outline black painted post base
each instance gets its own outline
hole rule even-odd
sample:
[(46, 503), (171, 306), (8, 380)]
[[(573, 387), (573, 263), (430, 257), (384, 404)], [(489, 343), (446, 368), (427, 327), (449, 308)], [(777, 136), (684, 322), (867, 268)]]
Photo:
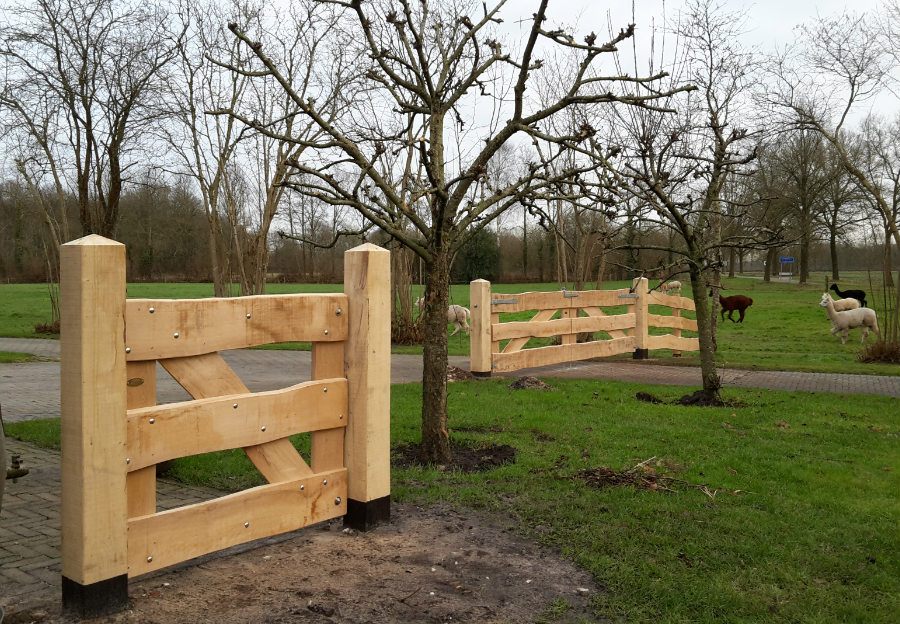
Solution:
[(487, 378), (491, 377), (491, 371), (472, 371), (473, 376), (483, 378)]
[(368, 531), (377, 527), (390, 521), (390, 495), (370, 501), (364, 502), (348, 499), (347, 509), (347, 513), (344, 517), (344, 526), (361, 531)]
[(80, 618), (93, 618), (111, 614), (124, 610), (128, 605), (128, 575), (121, 575), (113, 578), (89, 584), (83, 585), (64, 576), (62, 578), (62, 608), (64, 613)]
[(633, 359), (638, 360), (649, 359), (649, 349), (641, 349), (639, 348), (634, 351), (633, 355)]

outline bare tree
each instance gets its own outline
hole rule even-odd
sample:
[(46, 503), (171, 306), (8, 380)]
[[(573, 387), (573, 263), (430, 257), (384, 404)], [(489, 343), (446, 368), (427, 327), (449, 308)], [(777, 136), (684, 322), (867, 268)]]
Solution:
[(872, 205), (881, 216), (896, 246), (900, 246), (900, 232), (896, 218), (892, 217), (890, 204), (877, 180), (873, 180), (853, 157), (851, 136), (847, 128), (853, 109), (880, 92), (890, 77), (892, 53), (896, 55), (895, 42), (889, 41), (872, 15), (842, 14), (820, 18), (804, 28), (805, 48), (800, 56), (792, 49), (784, 50), (774, 61), (771, 70), (776, 83), (769, 99), (775, 110), (786, 113), (784, 122), (790, 126), (810, 129), (820, 134), (834, 149), (837, 158), (863, 191), (870, 196)]
[(644, 226), (661, 227), (674, 233), (677, 243), (674, 249), (667, 244), (639, 243), (641, 248), (677, 253), (686, 265), (696, 309), (700, 346), (700, 358), (704, 396), (711, 401), (719, 400), (719, 380), (715, 366), (715, 341), (713, 320), (718, 296), (710, 302), (707, 291), (716, 296), (720, 285), (717, 272), (723, 266), (722, 249), (730, 247), (763, 247), (773, 236), (767, 231), (745, 234), (738, 231), (729, 238), (721, 223), (728, 218), (738, 218), (750, 206), (737, 203), (723, 191), (729, 180), (748, 172), (747, 165), (756, 158), (757, 138), (740, 124), (749, 122), (747, 97), (753, 78), (754, 58), (737, 44), (742, 22), (741, 14), (724, 12), (710, 0), (696, 0), (688, 4), (674, 29), (684, 58), (673, 59), (679, 71), (672, 74), (678, 79), (690, 80), (698, 89), (672, 103), (678, 110), (678, 115), (662, 115), (652, 111), (622, 110), (615, 127), (621, 128), (616, 144), (621, 153), (615, 170), (642, 209), (640, 219)]
[(31, 156), (40, 159), (39, 167), (47, 169), (77, 196), (82, 231), (112, 237), (117, 226), (122, 188), (134, 159), (131, 152), (139, 148), (137, 140), (158, 115), (156, 101), (163, 78), (163, 68), (173, 58), (180, 32), (172, 32), (167, 11), (158, 5), (108, 0), (38, 0), (12, 8), (0, 34), (4, 77), (3, 102), (8, 112), (7, 123), (15, 123), (36, 147)]
[[(481, 198), (476, 191), (494, 154), (518, 135), (535, 135), (547, 119), (571, 106), (617, 102), (650, 107), (660, 94), (649, 89), (637, 94), (632, 86), (653, 82), (648, 78), (601, 75), (596, 60), (633, 35), (633, 26), (602, 42), (592, 33), (578, 41), (564, 30), (547, 28), (547, 0), (539, 1), (518, 54), (505, 51), (498, 25), (505, 0), (489, 5), (460, 0), (441, 2), (333, 0), (328, 2), (340, 15), (348, 50), (363, 69), (356, 90), (344, 94), (353, 99), (354, 112), (332, 120), (322, 115), (321, 103), (305, 98), (263, 47), (233, 24), (232, 31), (254, 51), (263, 67), (259, 72), (276, 79), (291, 97), (297, 114), (315, 122), (325, 135), (316, 142), (275, 132), (265, 123), (251, 123), (258, 130), (308, 147), (304, 157), (293, 165), (302, 176), (288, 186), (336, 206), (348, 206), (420, 256), (426, 271), (422, 432), (422, 459), (446, 464), (451, 458), (447, 420), (447, 338), (446, 322), (451, 260), (470, 237), (537, 188), (553, 183), (535, 167)], [(537, 45), (578, 51), (578, 62), (567, 72), (568, 88), (560, 98), (549, 104), (537, 103), (526, 94), (534, 76), (543, 70)], [(399, 194), (404, 169), (386, 171), (381, 165), (386, 155), (408, 149), (411, 129), (417, 164), (425, 174), (409, 197)]]
[(891, 224), (895, 226), (900, 218), (900, 115), (890, 123), (871, 115), (864, 120), (861, 130), (858, 166), (881, 192), (887, 208), (886, 214), (883, 207), (879, 207), (870, 194), (866, 197), (880, 218), (883, 234), (883, 278), (885, 284), (893, 285), (892, 269)]

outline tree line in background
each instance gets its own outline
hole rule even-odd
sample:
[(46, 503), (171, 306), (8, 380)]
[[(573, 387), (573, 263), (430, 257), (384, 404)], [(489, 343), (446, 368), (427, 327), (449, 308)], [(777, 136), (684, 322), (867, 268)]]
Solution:
[[(479, 276), (510, 281), (535, 279), (582, 287), (636, 274), (689, 281), (697, 305), (704, 390), (713, 399), (719, 395), (714, 359), (718, 297), (722, 274), (761, 265), (768, 280), (785, 252), (797, 256), (800, 282), (825, 263), (835, 280), (846, 268), (879, 268), (888, 284), (900, 239), (900, 120), (859, 112), (874, 98), (898, 93), (900, 1), (887, 0), (873, 14), (824, 16), (802, 26), (796, 43), (767, 55), (741, 45), (745, 16), (706, 0), (690, 0), (661, 27), (571, 27), (552, 15), (543, 0), (511, 29), (504, 1), (491, 4), (462, 0), (301, 0), (281, 9), (263, 3), (111, 0), (23, 0), (5, 13), (0, 30), (0, 130), (5, 156), (0, 200), (0, 269), (8, 279), (57, 279), (59, 243), (93, 232), (127, 243), (131, 279), (210, 279), (218, 296), (261, 293), (268, 278), (332, 282), (340, 273), (341, 251), (365, 239), (393, 249), (394, 338), (424, 341), (423, 458), (444, 463), (450, 456), (446, 408), (447, 342), (445, 319), (450, 282)], [(410, 287), (416, 279), (426, 284), (422, 321), (413, 322)]]

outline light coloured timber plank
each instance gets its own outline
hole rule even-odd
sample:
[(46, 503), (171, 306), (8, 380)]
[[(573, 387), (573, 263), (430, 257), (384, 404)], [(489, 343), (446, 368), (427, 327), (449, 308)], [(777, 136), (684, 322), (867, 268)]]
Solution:
[(577, 344), (542, 347), (524, 350), (510, 354), (494, 354), (494, 370), (498, 372), (507, 372), (517, 370), (599, 357), (604, 357), (633, 351), (635, 343), (634, 337), (625, 337), (608, 340), (603, 340)]
[(350, 419), (346, 431), (344, 460), (348, 470), (348, 495), (355, 501), (364, 503), (390, 496), (390, 316), (391, 312), (390, 269), (390, 252), (368, 242), (344, 253), (344, 288), (349, 300), (350, 329), (346, 346), (345, 367), (350, 389)]
[(649, 336), (647, 344), (649, 349), (671, 349), (677, 351), (699, 351), (699, 342), (698, 338), (693, 338), (679, 337), (669, 334), (664, 335)]
[(490, 373), (491, 369), (491, 344), (492, 340), (491, 325), (491, 285), (489, 281), (479, 279), (470, 282), (470, 301), (472, 325), (470, 335), (470, 368), (471, 372)]
[[(613, 338), (621, 338), (627, 335), (625, 329), (633, 329), (635, 320), (634, 317), (634, 306), (629, 306), (627, 314), (613, 315), (614, 317), (621, 318), (628, 324), (620, 329), (605, 329), (597, 331), (605, 331)], [(582, 308), (589, 317), (596, 318), (605, 318), (610, 317), (599, 307), (587, 307)]]
[(568, 332), (563, 334), (560, 341), (564, 345), (574, 344), (577, 342), (576, 338), (576, 334), (573, 333), (572, 324), (573, 320), (577, 317), (577, 309), (569, 308), (561, 310), (561, 320), (565, 320), (569, 322)]
[[(311, 455), (310, 462), (312, 470), (317, 473), (344, 467), (344, 452), (345, 426), (348, 421), (347, 417), (349, 406), (340, 415), (340, 428), (312, 432), (311, 438)], [(312, 345), (311, 361), (312, 379), (317, 380), (344, 376), (344, 362), (345, 342), (317, 342)]]
[(629, 289), (605, 290), (579, 291), (578, 297), (572, 300), (578, 307), (583, 309), (589, 307), (608, 307), (624, 305), (628, 304), (628, 299), (620, 298), (620, 295), (629, 294)]
[(61, 362), (61, 555), (63, 576), (81, 585), (88, 585), (120, 576), (127, 571), (127, 511), (125, 447), (126, 377), (124, 333), (125, 309), (125, 245), (96, 235), (90, 235), (60, 246)]
[(126, 305), (125, 343), (130, 349), (128, 360), (164, 359), (196, 355), (230, 349), (245, 348), (268, 343), (292, 341), (344, 341), (347, 334), (347, 314), (337, 314), (337, 310), (347, 311), (347, 300), (344, 294), (298, 294), (186, 300), (129, 299)]
[(212, 500), (130, 520), (128, 524), (128, 574), (132, 577), (154, 571), (199, 556), (239, 544), (291, 531), (316, 523), (345, 515), (347, 500), (347, 470), (341, 469), (283, 483), (261, 486)]
[[(503, 348), (502, 353), (512, 353), (520, 350), (525, 346), (531, 337), (512, 338)], [(557, 310), (556, 308), (539, 310), (535, 315), (528, 323), (542, 323), (548, 321), (553, 317)], [(492, 325), (493, 340), (499, 340), (496, 335), (500, 327), (503, 327), (504, 323), (499, 323)]]
[(682, 330), (698, 331), (696, 320), (685, 317), (653, 314), (648, 314), (648, 325), (663, 328), (672, 328)]
[[(492, 300), (491, 311), (495, 313), (508, 313), (532, 310), (544, 310), (551, 309), (555, 311), (561, 309), (572, 307), (574, 299), (564, 297), (562, 291), (553, 291), (547, 292), (536, 291), (513, 294), (492, 293)], [(493, 303), (497, 300), (517, 300), (513, 303)]]
[(660, 305), (687, 310), (695, 310), (696, 308), (693, 300), (687, 297), (664, 294), (657, 291), (652, 291), (647, 294), (649, 304), (654, 305)]
[[(245, 385), (218, 353), (211, 353), (192, 357), (161, 360), (160, 364), (193, 398), (200, 399), (228, 395), (249, 393), (249, 389)], [(312, 471), (287, 438), (283, 438), (259, 446), (245, 447), (244, 450), (253, 464), (270, 483), (294, 479), (309, 475)]]
[(498, 324), (493, 331), (500, 339), (508, 339), (524, 337), (547, 337), (569, 333), (604, 331), (608, 332), (634, 327), (634, 314), (623, 314), (610, 316), (584, 317), (543, 321), (516, 321)]
[(336, 378), (302, 383), (285, 389), (265, 392), (225, 396), (130, 410), (127, 417), (127, 452), (131, 460), (128, 470), (135, 470), (164, 461), (187, 456), (234, 448), (256, 446), (303, 432), (343, 427), (348, 408), (348, 387), (346, 379)]
[[(127, 409), (133, 409), (152, 406), (156, 404), (156, 361), (128, 362), (126, 366), (127, 384)], [(151, 465), (140, 470), (128, 472), (127, 479), (128, 518), (155, 513), (156, 509), (156, 465)]]

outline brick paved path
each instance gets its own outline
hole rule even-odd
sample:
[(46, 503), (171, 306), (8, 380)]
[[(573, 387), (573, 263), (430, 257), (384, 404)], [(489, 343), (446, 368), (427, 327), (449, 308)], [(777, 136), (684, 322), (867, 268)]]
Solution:
[[(58, 452), (39, 448), (19, 441), (7, 439), (7, 454), (20, 454), (31, 472), (16, 483), (8, 482), (0, 518), (0, 604), (13, 614), (33, 603), (59, 600), (61, 577), (59, 546), (60, 464)], [(193, 488), (158, 480), (158, 508), (162, 510), (210, 499), (222, 494), (216, 490)]]

